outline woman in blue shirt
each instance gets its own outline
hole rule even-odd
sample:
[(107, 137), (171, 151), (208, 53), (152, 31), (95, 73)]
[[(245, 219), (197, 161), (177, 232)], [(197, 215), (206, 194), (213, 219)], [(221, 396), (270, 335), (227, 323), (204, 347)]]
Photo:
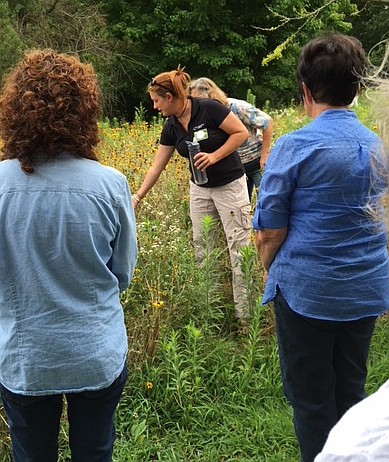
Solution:
[(14, 462), (57, 462), (59, 425), (64, 394), (67, 401), (67, 414), (69, 422), (69, 441), (73, 461), (111, 462), (114, 439), (113, 417), (126, 379), (127, 339), (119, 293), (127, 288), (133, 273), (137, 253), (134, 214), (126, 178), (118, 171), (98, 164), (94, 149), (98, 141), (97, 119), (100, 111), (100, 101), (96, 78), (91, 66), (83, 64), (73, 57), (40, 50), (28, 53), (7, 77), (0, 98), (0, 133), (4, 142), (0, 167), (0, 391), (10, 428)]
[(360, 42), (354, 38), (340, 34), (330, 34), (310, 42), (303, 48), (298, 64), (297, 75), (305, 111), (314, 120), (305, 127), (279, 139), (268, 158), (254, 218), (254, 227), (257, 231), (257, 245), (264, 268), (268, 272), (263, 302), (274, 300), (281, 370), (284, 390), (293, 408), (294, 423), (303, 462), (311, 462), (323, 446), (330, 429), (351, 406), (363, 399), (368, 352), (376, 318), (389, 308), (389, 290), (387, 237), (384, 225), (375, 221), (368, 212), (368, 204), (377, 200), (386, 187), (371, 165), (380, 163), (381, 144), (377, 136), (361, 124), (348, 107), (358, 92), (365, 65), (365, 56)]

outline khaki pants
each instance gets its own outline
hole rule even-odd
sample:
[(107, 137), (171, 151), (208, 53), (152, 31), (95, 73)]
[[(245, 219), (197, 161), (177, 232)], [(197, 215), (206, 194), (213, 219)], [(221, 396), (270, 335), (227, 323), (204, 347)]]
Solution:
[(248, 195), (246, 178), (244, 174), (242, 177), (226, 185), (212, 188), (200, 187), (190, 181), (190, 213), (193, 229), (193, 237), (196, 260), (200, 263), (204, 257), (203, 244), (203, 239), (201, 229), (202, 217), (209, 215), (221, 221), (225, 233), (229, 251), (232, 271), (232, 284), (235, 307), (235, 314), (237, 318), (246, 317), (247, 302), (246, 291), (242, 279), (239, 248), (249, 244), (251, 229), (250, 205)]

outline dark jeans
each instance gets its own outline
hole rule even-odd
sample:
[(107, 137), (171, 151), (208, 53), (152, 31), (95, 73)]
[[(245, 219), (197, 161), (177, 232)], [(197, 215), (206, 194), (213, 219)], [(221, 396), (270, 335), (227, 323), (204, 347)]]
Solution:
[(254, 186), (258, 190), (262, 175), (260, 170), (259, 159), (256, 159), (247, 163), (243, 164), (245, 171), (250, 202), (251, 202), (252, 194)]
[(366, 366), (371, 339), (377, 317), (369, 317), (354, 321), (341, 322), (318, 320), (302, 316), (291, 310), (278, 288), (275, 304), (276, 326), (282, 379), (284, 392), (293, 409), (293, 420), (303, 462), (312, 462), (323, 446), (331, 429), (348, 409), (365, 397), (365, 386), (367, 371)]
[[(72, 457), (72, 462), (111, 462), (115, 437), (114, 420), (114, 414), (125, 384), (127, 376), (127, 370), (125, 367), (119, 377), (107, 388), (97, 391), (66, 394), (68, 419), (69, 423), (69, 441)], [(0, 384), (0, 392), (10, 428), (13, 462), (56, 462), (58, 455), (58, 437), (63, 398), (62, 394), (41, 396), (26, 396), (12, 393)]]
[(261, 175), (260, 170), (257, 171), (252, 173), (246, 174), (247, 178), (247, 184), (249, 196), (249, 200), (251, 201), (252, 193), (255, 185), (256, 189), (258, 189), (260, 183), (261, 177)]

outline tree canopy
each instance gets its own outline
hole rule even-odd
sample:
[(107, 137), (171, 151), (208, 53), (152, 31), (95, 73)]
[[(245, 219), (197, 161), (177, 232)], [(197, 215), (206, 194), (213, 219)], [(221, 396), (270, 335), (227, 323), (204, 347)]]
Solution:
[(367, 49), (388, 36), (389, 0), (366, 1), (358, 0), (270, 0), (266, 2), (254, 2), (247, 0), (104, 0), (97, 1), (87, 0), (0, 0), (0, 49), (2, 57), (0, 76), (20, 57), (22, 51), (27, 48), (49, 47), (61, 52), (77, 53), (81, 58), (92, 62), (97, 70), (103, 91), (106, 115), (132, 119), (135, 108), (141, 106), (151, 109), (145, 90), (148, 81), (158, 73), (184, 66), (193, 78), (204, 76), (212, 78), (231, 96), (245, 98), (248, 88), (256, 95), (257, 105), (262, 105), (268, 100), (270, 105), (277, 107), (287, 104), (296, 97), (295, 64), (301, 46), (310, 39), (325, 31), (339, 31), (358, 36)]

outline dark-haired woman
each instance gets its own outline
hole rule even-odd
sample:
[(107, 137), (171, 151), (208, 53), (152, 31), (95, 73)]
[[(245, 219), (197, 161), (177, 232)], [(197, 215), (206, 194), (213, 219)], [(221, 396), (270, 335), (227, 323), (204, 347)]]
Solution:
[(200, 262), (203, 258), (203, 241), (201, 233), (202, 218), (207, 215), (220, 219), (227, 239), (232, 269), (232, 282), (236, 316), (240, 321), (247, 316), (245, 290), (241, 279), (240, 256), (239, 249), (244, 245), (248, 245), (250, 234), (250, 207), (243, 167), (236, 149), (248, 138), (247, 129), (231, 111), (216, 101), (192, 98), (187, 94), (191, 76), (179, 69), (169, 72), (161, 73), (152, 80), (147, 88), (155, 108), (168, 119), (163, 128), (157, 153), (153, 163), (133, 199), (134, 207), (149, 192), (170, 160), (175, 150), (183, 157), (188, 158), (188, 148), (187, 141), (197, 141), (200, 145), (201, 152), (195, 156), (196, 168), (207, 172), (208, 182), (202, 185), (195, 184), (192, 173), (190, 184), (190, 212), (193, 228), (193, 236), (196, 259)]
[(365, 70), (365, 56), (361, 43), (355, 38), (341, 34), (329, 34), (309, 42), (302, 50), (297, 69), (297, 75), (306, 114), (314, 120), (310, 124), (279, 139), (269, 156), (263, 178), (254, 220), (260, 257), (268, 274), (263, 303), (274, 300), (280, 361), (284, 391), (292, 406), (295, 430), (300, 445), (302, 462), (311, 462), (322, 448), (330, 430), (349, 408), (365, 397), (366, 365), (376, 319), (389, 308), (389, 290), (387, 236), (385, 226), (374, 219), (368, 209), (369, 203), (378, 199), (385, 189), (384, 182), (372, 166), (382, 163), (382, 147), (378, 137), (358, 121), (356, 115), (348, 108), (359, 90), (361, 77)]

